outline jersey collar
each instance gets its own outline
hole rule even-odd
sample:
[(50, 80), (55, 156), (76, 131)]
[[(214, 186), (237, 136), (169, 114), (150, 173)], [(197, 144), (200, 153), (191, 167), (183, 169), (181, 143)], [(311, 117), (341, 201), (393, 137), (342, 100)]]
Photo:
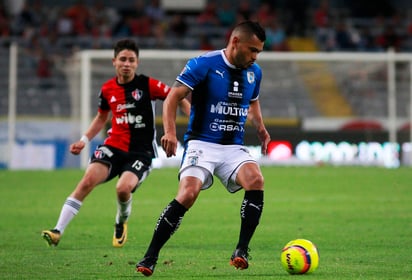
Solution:
[(237, 67), (229, 62), (226, 56), (225, 52), (226, 48), (221, 50), (221, 55), (225, 63), (230, 67), (234, 69), (238, 68)]

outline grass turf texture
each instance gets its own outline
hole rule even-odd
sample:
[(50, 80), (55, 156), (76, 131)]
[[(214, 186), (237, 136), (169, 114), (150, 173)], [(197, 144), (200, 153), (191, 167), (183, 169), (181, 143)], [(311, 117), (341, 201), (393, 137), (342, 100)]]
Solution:
[[(408, 279), (412, 272), (412, 259), (410, 242), (412, 234), (412, 201), (411, 168), (390, 169), (357, 167), (324, 167), (262, 167), (266, 180), (265, 205), (260, 224), (250, 245), (252, 258), (248, 270), (237, 271), (229, 265), (229, 258), (237, 242), (239, 226), (239, 210), (243, 192), (229, 195), (217, 180), (211, 189), (202, 192), (196, 204), (186, 215), (180, 228), (162, 250), (153, 278), (166, 279), (290, 279), (294, 277), (313, 279)], [(129, 239), (125, 247), (119, 249), (111, 247), (115, 210), (115, 180), (95, 189), (85, 202), (80, 212), (68, 227), (58, 247), (52, 248), (46, 246), (40, 235), (41, 230), (54, 227), (64, 201), (84, 172), (77, 170), (37, 171), (0, 171), (0, 204), (1, 209), (0, 232), (0, 279), (129, 279), (143, 276), (135, 272), (135, 264), (143, 256), (151, 237), (155, 223), (164, 206), (174, 197), (177, 189), (176, 168), (154, 170), (134, 196), (132, 215), (129, 221)], [(320, 252), (319, 268), (312, 275), (292, 276), (283, 270), (280, 261), (281, 248), (289, 241), (296, 238), (305, 238), (315, 242)]]

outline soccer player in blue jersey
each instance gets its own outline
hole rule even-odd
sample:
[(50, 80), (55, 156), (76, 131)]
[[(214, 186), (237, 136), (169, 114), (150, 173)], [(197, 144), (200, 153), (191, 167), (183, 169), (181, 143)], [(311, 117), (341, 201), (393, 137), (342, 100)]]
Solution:
[(176, 112), (179, 102), (189, 95), (191, 96), (191, 112), (187, 131), (184, 137), (185, 150), (179, 173), (179, 187), (177, 195), (164, 209), (157, 222), (151, 242), (143, 258), (136, 266), (136, 270), (146, 276), (153, 274), (161, 248), (178, 228), (186, 211), (193, 205), (201, 190), (209, 188), (213, 182), (213, 175), (217, 176), (229, 192), (233, 193), (243, 188), (245, 193), (240, 209), (241, 224), (238, 242), (229, 263), (237, 269), (248, 269), (249, 244), (261, 217), (264, 200), (264, 179), (258, 164), (244, 145), (245, 124), (248, 118), (255, 127), (260, 140), (262, 153), (266, 154), (270, 136), (264, 125), (258, 98), (262, 74), (261, 69), (255, 62), (263, 47), (266, 37), (265, 32), (257, 22), (245, 21), (234, 27), (226, 49), (212, 51), (189, 60), (177, 79), (164, 103), (163, 112), (164, 135), (161, 139), (161, 144), (168, 157), (175, 155), (178, 141), (176, 135)]

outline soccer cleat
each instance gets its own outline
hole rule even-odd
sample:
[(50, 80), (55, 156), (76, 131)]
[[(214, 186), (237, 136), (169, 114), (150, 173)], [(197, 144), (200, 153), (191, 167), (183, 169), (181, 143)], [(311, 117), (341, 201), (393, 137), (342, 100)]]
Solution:
[(248, 253), (249, 249), (243, 250), (245, 249), (237, 248), (233, 253), (230, 260), (230, 265), (234, 266), (237, 269), (243, 270), (248, 268), (248, 261), (249, 255)]
[(113, 241), (112, 243), (114, 247), (119, 247), (117, 248), (123, 247), (127, 240), (127, 223), (115, 224), (115, 228), (113, 237)]
[(136, 264), (136, 271), (141, 273), (145, 276), (151, 276), (153, 273), (157, 262), (157, 258), (155, 257), (144, 257), (140, 262)]
[(42, 231), (42, 235), (43, 239), (47, 242), (49, 246), (57, 246), (60, 240), (61, 235), (60, 231), (59, 231), (55, 229), (50, 229), (52, 230), (46, 230)]

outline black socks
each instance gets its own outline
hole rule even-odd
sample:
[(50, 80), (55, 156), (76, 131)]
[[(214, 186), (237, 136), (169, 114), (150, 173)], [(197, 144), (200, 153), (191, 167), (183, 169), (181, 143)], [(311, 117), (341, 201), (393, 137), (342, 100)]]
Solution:
[[(157, 258), (161, 249), (173, 234), (179, 227), (184, 215), (188, 210), (175, 199), (169, 203), (163, 211), (160, 216), (155, 227), (153, 237), (145, 256), (146, 257), (153, 257)], [(246, 191), (242, 203), (240, 212), (241, 220), (241, 225), (238, 243), (236, 247), (237, 248), (247, 249), (250, 241), (259, 223), (263, 208), (263, 201), (264, 195), (263, 191), (257, 190), (252, 191)]]
[(177, 201), (175, 199), (169, 203), (163, 211), (160, 216), (155, 227), (153, 237), (145, 256), (158, 257), (159, 251), (168, 240), (179, 227), (185, 213), (186, 213), (187, 209)]
[(237, 248), (247, 249), (250, 241), (254, 233), (257, 226), (258, 226), (263, 209), (263, 204), (264, 192), (259, 190), (254, 190), (252, 191), (245, 191), (244, 199), (243, 199), (240, 212), (241, 220), (241, 226), (238, 243), (236, 247)]

